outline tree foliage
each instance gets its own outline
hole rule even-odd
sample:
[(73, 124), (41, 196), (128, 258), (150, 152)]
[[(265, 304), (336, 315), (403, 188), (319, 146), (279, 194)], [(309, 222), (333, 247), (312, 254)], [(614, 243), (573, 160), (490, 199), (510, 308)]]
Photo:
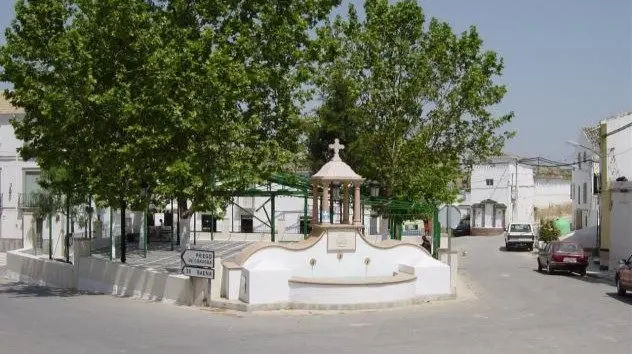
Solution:
[(292, 162), (298, 150), (301, 121), (299, 109), (306, 98), (303, 84), (308, 80), (310, 59), (308, 52), (312, 45), (309, 32), (328, 15), (337, 0), (220, 1), (168, 0), (160, 1), (128, 0), (17, 0), (15, 19), (6, 31), (6, 44), (0, 48), (0, 80), (11, 82), (14, 88), (6, 94), (12, 103), (26, 109), (24, 120), (13, 122), (17, 137), (26, 142), (20, 152), (25, 159), (34, 157), (45, 172), (44, 184), (56, 192), (76, 195), (80, 201), (92, 194), (97, 202), (111, 205), (148, 203), (139, 196), (141, 187), (148, 185), (151, 195), (177, 199), (186, 218), (188, 206), (193, 210), (213, 209), (226, 201), (212, 194), (219, 189), (240, 189), (262, 180), (268, 174)]
[(344, 155), (354, 169), (366, 178), (380, 182), (387, 196), (410, 200), (424, 200), (436, 204), (453, 201), (458, 185), (450, 183), (460, 180), (466, 166), (500, 153), (504, 143), (513, 134), (500, 129), (513, 118), (512, 112), (495, 118), (490, 109), (502, 100), (507, 88), (495, 82), (503, 70), (503, 62), (496, 52), (483, 50), (483, 41), (474, 27), (457, 36), (448, 24), (433, 18), (427, 23), (423, 11), (416, 1), (406, 0), (391, 4), (386, 0), (366, 0), (364, 7), (366, 19), (360, 20), (353, 5), (349, 7), (347, 19), (339, 16), (318, 32), (320, 44), (318, 53), (320, 74), (315, 82), (324, 101), (317, 113), (317, 130), (311, 134), (310, 151), (315, 165), (321, 162), (328, 142), (333, 136), (346, 137)]
[(553, 219), (546, 219), (541, 222), (541, 225), (539, 231), (539, 239), (545, 243), (549, 243), (558, 239), (561, 234), (560, 230), (557, 228)]

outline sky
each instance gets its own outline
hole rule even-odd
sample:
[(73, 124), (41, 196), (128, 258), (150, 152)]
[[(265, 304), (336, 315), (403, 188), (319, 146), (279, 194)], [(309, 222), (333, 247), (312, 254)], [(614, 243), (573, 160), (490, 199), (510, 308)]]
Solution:
[[(485, 48), (496, 51), (504, 58), (505, 70), (500, 82), (507, 86), (508, 92), (503, 102), (493, 109), (500, 114), (511, 111), (515, 112), (515, 118), (508, 128), (517, 132), (517, 136), (506, 144), (505, 152), (528, 157), (540, 156), (563, 162), (572, 161), (573, 147), (566, 141), (577, 140), (581, 127), (594, 125), (600, 120), (621, 112), (632, 110), (632, 1), (628, 0), (509, 0), (418, 0), (428, 17), (436, 17), (451, 24), (456, 33), (475, 25), (483, 39)], [(14, 15), (12, 0), (0, 0), (0, 29), (6, 28)], [(348, 0), (361, 8), (362, 0)], [(0, 88), (7, 88), (6, 84), (0, 83)], [(5, 40), (2, 33), (0, 44)]]

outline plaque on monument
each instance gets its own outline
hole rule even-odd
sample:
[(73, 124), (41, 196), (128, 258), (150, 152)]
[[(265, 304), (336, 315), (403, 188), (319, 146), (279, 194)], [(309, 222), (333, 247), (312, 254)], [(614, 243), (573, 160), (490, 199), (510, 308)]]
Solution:
[(355, 251), (356, 247), (356, 231), (341, 231), (335, 230), (336, 231), (329, 230), (327, 237), (327, 247), (328, 251), (333, 251), (337, 252), (344, 251)]

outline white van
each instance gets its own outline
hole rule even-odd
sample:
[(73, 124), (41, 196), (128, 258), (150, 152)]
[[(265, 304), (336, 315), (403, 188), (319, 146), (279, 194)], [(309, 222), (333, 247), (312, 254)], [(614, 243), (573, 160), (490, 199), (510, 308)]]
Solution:
[(535, 236), (533, 226), (529, 223), (511, 223), (506, 230), (505, 235), (505, 242), (507, 250), (519, 248), (525, 248), (529, 250), (529, 251), (533, 250), (535, 240)]

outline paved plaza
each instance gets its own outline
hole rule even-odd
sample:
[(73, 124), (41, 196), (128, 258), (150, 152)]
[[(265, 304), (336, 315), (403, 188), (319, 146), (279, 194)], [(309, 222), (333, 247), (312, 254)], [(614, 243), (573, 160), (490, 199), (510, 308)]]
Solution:
[(102, 295), (92, 295), (5, 282), (0, 282), (0, 350), (3, 354), (22, 353), (149, 353), (154, 354), (184, 352), (222, 353), (380, 353), (471, 353), (475, 354), (504, 353), (627, 353), (632, 347), (632, 296), (621, 298), (616, 296), (613, 284), (607, 279), (560, 274), (550, 276), (536, 271), (535, 255), (527, 252), (507, 252), (502, 250), (502, 237), (477, 238), (465, 237), (454, 240), (456, 247), (466, 251), (461, 271), (468, 288), (460, 291), (458, 300), (423, 304), (419, 306), (389, 310), (353, 312), (275, 312), (250, 314), (174, 306)]
[[(133, 266), (149, 268), (160, 271), (165, 271), (171, 273), (180, 273), (182, 268), (181, 261), (181, 252), (177, 250), (181, 247), (173, 245), (174, 251), (169, 243), (149, 243), (148, 248), (147, 257), (138, 247), (138, 242), (128, 244), (127, 248), (126, 259), (127, 264)], [(252, 242), (248, 241), (218, 240), (201, 240), (190, 247), (197, 249), (214, 250), (216, 258), (226, 259), (235, 255)], [(94, 257), (105, 258), (109, 259), (109, 251), (107, 248), (92, 252)], [(117, 247), (116, 253), (117, 259), (120, 254), (120, 248)]]

